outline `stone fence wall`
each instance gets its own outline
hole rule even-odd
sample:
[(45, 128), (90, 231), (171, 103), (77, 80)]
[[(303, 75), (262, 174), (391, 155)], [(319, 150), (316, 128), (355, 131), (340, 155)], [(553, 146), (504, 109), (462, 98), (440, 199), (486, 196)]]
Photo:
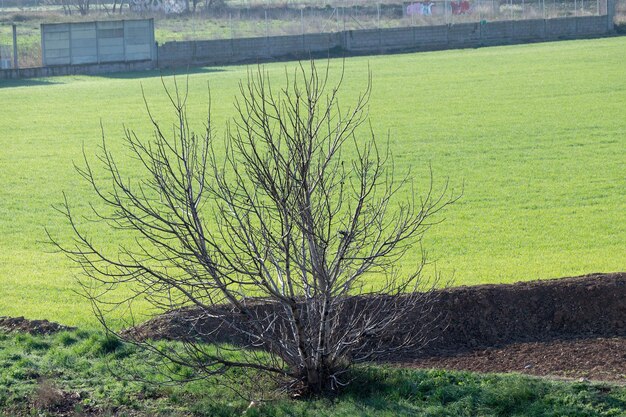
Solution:
[(284, 36), (261, 38), (246, 38), (226, 40), (168, 42), (158, 47), (158, 67), (163, 68), (210, 65), (223, 65), (252, 62), (260, 62), (276, 59), (305, 58), (322, 55), (340, 55), (372, 54), (407, 51), (423, 51), (474, 47), (594, 37), (605, 35), (613, 32), (606, 15), (598, 16), (547, 19), (469, 23), (449, 25), (363, 30), (355, 30), (333, 33)]
[(219, 40), (168, 42), (158, 46), (156, 60), (148, 61), (84, 65), (69, 65), (11, 70), (0, 70), (0, 80), (7, 79), (76, 74), (95, 74), (111, 72), (121, 72), (161, 68), (181, 68), (199, 66), (265, 62), (273, 60), (306, 59), (310, 57), (341, 56), (450, 49), (586, 38), (606, 36), (613, 33), (613, 15), (573, 17), (564, 18), (466, 23), (462, 24), (348, 31), (344, 32)]

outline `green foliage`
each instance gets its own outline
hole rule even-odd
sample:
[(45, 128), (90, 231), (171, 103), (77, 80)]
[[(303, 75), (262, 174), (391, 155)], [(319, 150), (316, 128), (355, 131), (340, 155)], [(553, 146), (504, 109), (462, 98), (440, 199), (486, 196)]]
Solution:
[[(92, 333), (89, 337), (85, 338), (83, 342), (75, 345), (72, 349), (75, 353), (89, 357), (98, 357), (112, 354), (119, 359), (127, 356), (135, 349), (130, 345), (126, 345), (119, 339), (111, 335), (104, 335), (100, 333)], [(64, 337), (62, 341), (66, 341)]]
[(57, 335), (57, 339), (61, 345), (66, 346), (64, 347), (70, 346), (76, 343), (79, 339), (72, 334), (72, 332), (68, 332), (64, 331), (65, 332), (61, 332)]
[(41, 339), (25, 333), (19, 333), (15, 338), (16, 341), (21, 347), (25, 352), (31, 352), (35, 350), (46, 350), (51, 346), (46, 342)]
[(109, 354), (118, 351), (121, 347), (122, 349), (123, 343), (118, 339), (110, 336), (106, 336), (105, 338), (100, 341), (98, 348), (98, 352), (102, 354)]
[[(46, 337), (16, 335), (0, 338), (0, 416), (37, 415), (40, 411), (33, 406), (42, 400), (37, 398), (53, 387), (63, 393), (78, 394), (74, 410), (86, 409), (97, 410), (105, 415), (115, 409), (116, 415), (151, 416), (225, 416), (239, 415), (264, 417), (293, 416), (477, 416), (621, 416), (626, 408), (626, 388), (606, 384), (557, 382), (518, 375), (485, 375), (437, 370), (416, 370), (374, 366), (357, 367), (352, 370), (352, 384), (335, 397), (294, 400), (280, 396), (269, 401), (261, 402), (248, 409), (249, 403), (221, 382), (206, 380), (170, 385), (158, 385), (141, 382), (128, 376), (155, 381), (164, 379), (155, 373), (156, 355), (134, 349), (121, 359), (117, 354), (127, 346), (122, 345), (107, 353), (96, 349), (111, 343), (105, 334), (97, 332), (84, 333), (68, 332)], [(25, 340), (49, 347), (24, 352)], [(247, 378), (241, 374), (232, 381), (235, 386), (246, 387)], [(241, 389), (239, 394), (262, 395), (259, 391)], [(164, 342), (168, 349), (181, 349), (177, 343)], [(57, 400), (51, 393), (47, 401)], [(69, 336), (75, 341), (66, 345)]]

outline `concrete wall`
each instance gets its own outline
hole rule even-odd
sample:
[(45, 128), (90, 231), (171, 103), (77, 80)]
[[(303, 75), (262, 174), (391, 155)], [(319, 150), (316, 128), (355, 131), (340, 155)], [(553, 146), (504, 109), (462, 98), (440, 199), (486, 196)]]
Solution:
[[(117, 62), (105, 65), (84, 65), (93, 61), (91, 37), (93, 30), (86, 24), (69, 30), (67, 25), (53, 25), (55, 30), (45, 31), (48, 40), (53, 40), (54, 48), (48, 47), (44, 51), (49, 63), (67, 63), (58, 67), (51, 66), (18, 70), (0, 70), (0, 80), (5, 79), (74, 74), (91, 74), (159, 68), (184, 68), (189, 66), (222, 65), (252, 62), (262, 62), (277, 59), (307, 59), (312, 56), (337, 56), (409, 51), (423, 51), (569, 39), (595, 37), (612, 34), (612, 25), (608, 16), (598, 16), (493, 22), (371, 30), (359, 30), (331, 33), (223, 40), (168, 42), (160, 45), (155, 53), (154, 43), (146, 47), (145, 37), (138, 33), (133, 34), (124, 27), (123, 56), (119, 49), (119, 39), (103, 42), (102, 37), (98, 35), (98, 56), (101, 64), (105, 60), (125, 60), (130, 62)], [(113, 35), (119, 30), (111, 21), (105, 29)], [(74, 43), (74, 38), (84, 40), (69, 48), (70, 38)], [(143, 57), (153, 57), (145, 61), (132, 62)]]
[(312, 54), (336, 51), (340, 55), (382, 53), (398, 51), (420, 51), (484, 46), (581, 38), (599, 36), (611, 33), (608, 17), (604, 16), (576, 17), (569, 18), (467, 23), (449, 25), (348, 31), (330, 34), (319, 34), (207, 41), (168, 42), (158, 47), (158, 66), (165, 68), (207, 65), (223, 65), (247, 62), (258, 62), (272, 59), (305, 58)]
[(279, 57), (306, 58), (311, 54), (324, 53), (342, 46), (343, 33), (325, 33), (321, 34), (314, 34), (270, 37), (264, 38), (242, 38), (227, 40), (195, 41), (168, 42), (158, 46), (158, 67), (165, 68), (200, 65), (216, 65), (263, 61)]
[(156, 61), (150, 60), (145, 61), (123, 62), (99, 64), (65, 65), (30, 68), (0, 70), (0, 80), (6, 80), (26, 78), (35, 78), (55, 76), (72, 75), (82, 74), (83, 75), (92, 75), (121, 72), (129, 72), (149, 70), (156, 68)]
[(152, 18), (141, 20), (128, 20), (49, 24), (41, 24), (42, 58), (43, 66), (87, 64), (129, 61), (154, 60), (154, 31)]

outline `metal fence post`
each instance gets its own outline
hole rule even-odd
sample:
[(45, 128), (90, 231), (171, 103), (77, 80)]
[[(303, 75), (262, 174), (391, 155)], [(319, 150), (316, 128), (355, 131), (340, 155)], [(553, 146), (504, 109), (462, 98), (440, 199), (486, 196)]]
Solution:
[(305, 33), (304, 29), (303, 14), (303, 10), (301, 7), (300, 11), (301, 23), (301, 30), (302, 48), (302, 52), (304, 55), (306, 48)]
[(269, 35), (269, 26), (268, 21), (267, 10), (268, 9), (264, 10), (265, 22), (265, 28), (266, 34), (265, 33), (266, 52), (269, 57), (271, 54), (271, 49)]
[[(101, 63), (100, 52), (101, 47), (100, 42), (100, 34), (99, 25), (97, 21), (94, 24), (95, 28), (96, 40), (96, 59), (98, 64), (100, 64)], [(154, 33), (153, 26), (152, 28), (152, 32)]]
[(16, 24), (12, 24), (12, 28), (13, 46), (13, 65), (15, 69), (19, 69), (18, 62), (18, 57), (17, 36), (17, 26)]
[(127, 47), (126, 42), (126, 20), (122, 20), (122, 31), (123, 35), (122, 40), (123, 51), (124, 61), (126, 61), (128, 60), (126, 48)]
[(608, 30), (613, 32), (614, 28), (614, 21), (616, 5), (616, 1), (614, 0), (606, 0), (607, 2), (607, 18)]
[(72, 23), (68, 24), (68, 28), (69, 46), (69, 64), (72, 65), (73, 63), (73, 51), (72, 32)]
[[(156, 42), (155, 43), (154, 22), (154, 18), (151, 18), (149, 23), (150, 29), (150, 36), (149, 40), (151, 47), (151, 55), (152, 61), (156, 61), (158, 67), (158, 46)], [(100, 61), (99, 55), (98, 57), (98, 61)]]
[(45, 67), (45, 58), (46, 52), (45, 48), (44, 35), (44, 25), (42, 22), (40, 25), (40, 32), (41, 52), (41, 65)]

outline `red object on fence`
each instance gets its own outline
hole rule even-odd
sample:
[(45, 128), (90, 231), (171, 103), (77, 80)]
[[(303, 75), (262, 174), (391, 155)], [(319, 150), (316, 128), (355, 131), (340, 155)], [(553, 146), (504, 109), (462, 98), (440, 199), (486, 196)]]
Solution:
[(454, 1), (451, 2), (452, 13), (453, 15), (468, 14), (472, 11), (470, 11), (471, 7), (470, 4), (468, 0), (463, 0), (458, 2)]

